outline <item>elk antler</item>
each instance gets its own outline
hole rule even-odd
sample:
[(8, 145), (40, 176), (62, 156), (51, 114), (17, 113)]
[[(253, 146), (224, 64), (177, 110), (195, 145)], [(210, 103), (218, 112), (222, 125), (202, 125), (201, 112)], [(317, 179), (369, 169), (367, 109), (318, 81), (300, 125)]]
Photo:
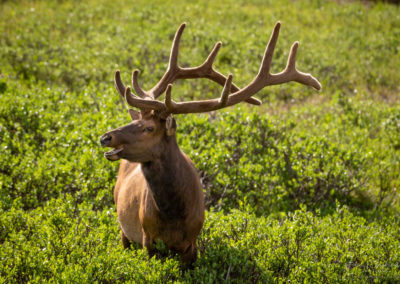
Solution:
[[(213, 63), (222, 44), (221, 42), (217, 42), (204, 63), (197, 67), (191, 68), (183, 68), (178, 65), (178, 57), (180, 40), (185, 27), (187, 23), (183, 23), (178, 29), (175, 35), (172, 45), (168, 68), (166, 72), (155, 86), (148, 91), (144, 91), (140, 86), (138, 82), (138, 77), (139, 71), (134, 69), (132, 76), (132, 87), (137, 95), (142, 98), (155, 99), (161, 95), (166, 89), (168, 85), (178, 79), (184, 79), (207, 78), (223, 86), (225, 83), (227, 78), (222, 74), (213, 68)], [(120, 73), (117, 69), (115, 76), (115, 86), (122, 97), (125, 97), (125, 87), (120, 78)], [(262, 102), (255, 98), (249, 98), (248, 103), (256, 105), (260, 105)], [(231, 91), (237, 91), (240, 89), (234, 84), (232, 84)]]
[[(296, 69), (295, 63), (298, 46), (298, 42), (294, 43), (291, 48), (286, 67), (282, 72), (275, 74), (270, 74), (270, 68), (274, 51), (278, 37), (281, 24), (277, 22), (265, 51), (258, 74), (253, 81), (244, 88), (240, 89), (232, 83), (232, 75), (226, 77), (213, 69), (212, 64), (221, 45), (219, 41), (215, 46), (213, 50), (203, 64), (194, 68), (183, 68), (179, 67), (177, 62), (179, 47), (179, 43), (185, 24), (182, 24), (176, 33), (172, 46), (169, 64), (167, 71), (155, 87), (147, 92), (141, 89), (138, 83), (138, 72), (136, 69), (132, 75), (132, 85), (135, 91), (141, 98), (139, 98), (131, 93), (130, 88), (125, 88), (121, 80), (119, 70), (115, 75), (115, 85), (120, 94), (125, 97), (127, 101), (130, 105), (138, 108), (147, 110), (151, 109), (161, 111), (167, 114), (171, 113), (175, 114), (207, 112), (234, 105), (243, 101), (258, 105), (262, 102), (251, 97), (266, 86), (285, 83), (291, 81), (295, 81), (305, 85), (311, 86), (318, 90), (321, 90), (321, 84), (310, 74), (302, 73)], [(177, 103), (172, 100), (171, 95), (172, 82), (177, 79), (188, 79), (191, 78), (208, 78), (224, 86), (222, 93), (220, 98), (200, 101), (183, 102)], [(164, 103), (155, 99), (162, 94), (166, 89), (166, 94)]]

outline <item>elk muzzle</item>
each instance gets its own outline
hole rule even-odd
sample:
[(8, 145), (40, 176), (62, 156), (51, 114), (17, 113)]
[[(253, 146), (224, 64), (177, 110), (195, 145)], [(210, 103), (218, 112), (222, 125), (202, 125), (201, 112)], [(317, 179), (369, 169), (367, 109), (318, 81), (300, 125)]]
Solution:
[(109, 134), (105, 134), (100, 138), (100, 142), (101, 146), (106, 147), (110, 145), (112, 140), (112, 136), (108, 135)]
[(117, 147), (118, 141), (118, 140), (114, 135), (107, 133), (100, 138), (100, 142), (101, 146), (106, 147), (112, 147), (116, 148), (112, 150), (104, 153), (104, 157), (111, 161), (115, 161), (120, 159), (121, 157), (118, 155), (123, 149), (122, 145), (118, 145)]

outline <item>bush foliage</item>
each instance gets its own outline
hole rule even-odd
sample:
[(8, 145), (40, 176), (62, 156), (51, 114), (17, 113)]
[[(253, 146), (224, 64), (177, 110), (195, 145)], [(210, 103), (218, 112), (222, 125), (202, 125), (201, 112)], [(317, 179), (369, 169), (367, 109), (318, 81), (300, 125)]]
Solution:
[(200, 257), (193, 270), (181, 271), (177, 257), (157, 258), (148, 259), (147, 253), (143, 249), (121, 250), (115, 211), (111, 208), (97, 211), (87, 202), (78, 204), (70, 194), (63, 198), (54, 199), (46, 204), (45, 208), (40, 207), (28, 212), (20, 208), (19, 199), (14, 202), (13, 208), (6, 214), (1, 214), (1, 225), (4, 229), (1, 235), (2, 282), (40, 282), (44, 280), (60, 282), (122, 282), (126, 281), (143, 282), (191, 281), (208, 283), (219, 282), (268, 282), (277, 281), (312, 282), (368, 282), (381, 281), (394, 282), (398, 280), (399, 262), (399, 219), (390, 218), (383, 223), (367, 222), (364, 218), (355, 216), (346, 209), (338, 207), (331, 215), (323, 217), (317, 213), (308, 212), (303, 208), (280, 218), (259, 217), (249, 212), (249, 208), (244, 205), (228, 214), (212, 211), (207, 214), (206, 222), (199, 239)]
[[(7, 1), (0, 6), (0, 194), (0, 282), (168, 282), (380, 282), (400, 282), (400, 248), (399, 241), (400, 133), (399, 80), (400, 12), (398, 6), (382, 3), (345, 3), (314, 1), (238, 1), (185, 3), (157, 1), (93, 1)], [(242, 105), (212, 114), (177, 116), (179, 145), (191, 158), (199, 171), (206, 197), (207, 218), (199, 239), (199, 257), (192, 270), (182, 270), (176, 257), (165, 252), (165, 257), (148, 259), (146, 251), (138, 248), (124, 252), (120, 243), (112, 192), (119, 164), (106, 161), (98, 142), (100, 136), (108, 130), (130, 122), (127, 110), (112, 87), (112, 74), (119, 67), (125, 79), (133, 68), (141, 69), (140, 79), (147, 88), (165, 72), (171, 39), (180, 22), (187, 21), (179, 60), (184, 67), (202, 63), (215, 41), (224, 40), (224, 46), (216, 61), (217, 68), (225, 74), (233, 72), (235, 83), (243, 87), (256, 74), (261, 54), (275, 20), (282, 20), (283, 25), (273, 61), (273, 72), (283, 69), (291, 42), (301, 40), (298, 59), (299, 69), (313, 74), (322, 81), (324, 91), (320, 95), (298, 84), (289, 84), (268, 88), (257, 94), (266, 103), (259, 108)], [(174, 86), (174, 98), (179, 101), (217, 96), (221, 88), (205, 80), (187, 80)]]

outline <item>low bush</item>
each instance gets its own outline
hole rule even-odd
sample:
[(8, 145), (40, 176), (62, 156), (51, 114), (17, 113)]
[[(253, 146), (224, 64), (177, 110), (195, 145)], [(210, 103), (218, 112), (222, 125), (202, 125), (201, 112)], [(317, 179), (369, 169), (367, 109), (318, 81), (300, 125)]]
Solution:
[(185, 133), (179, 136), (182, 145), (187, 148), (189, 155), (202, 172), (202, 177), (207, 193), (207, 201), (209, 205), (221, 208), (237, 208), (238, 202), (245, 199), (259, 212), (270, 213), (278, 211), (299, 209), (300, 203), (320, 209), (335, 206), (335, 199), (345, 203), (351, 201), (351, 194), (361, 189), (362, 172), (364, 161), (363, 155), (355, 149), (349, 149), (336, 144), (324, 137), (307, 135), (292, 135), (292, 129), (296, 127), (296, 123), (292, 121), (286, 121), (284, 125), (271, 120), (256, 113), (243, 112), (239, 109), (235, 111), (225, 112), (214, 121), (209, 123), (206, 116), (183, 120), (181, 131)]
[(256, 217), (251, 208), (242, 204), (240, 210), (234, 210), (228, 213), (211, 211), (207, 214), (205, 225), (199, 238), (199, 259), (192, 270), (181, 271), (178, 257), (153, 258), (149, 260), (146, 251), (141, 249), (123, 250), (119, 238), (117, 221), (113, 207), (98, 211), (93, 211), (93, 206), (87, 202), (79, 204), (70, 194), (64, 197), (47, 202), (43, 208), (38, 208), (28, 212), (20, 208), (20, 199), (15, 200), (12, 208), (6, 212), (2, 210), (0, 217), (1, 243), (0, 257), (1, 261), (0, 274), (1, 282), (23, 282), (40, 283), (44, 281), (67, 282), (124, 282), (128, 280), (136, 282), (165, 282), (169, 281), (206, 283), (223, 282), (279, 282), (284, 281), (305, 282), (320, 282), (325, 281), (337, 283), (356, 282), (386, 282), (393, 283), (400, 280), (399, 268), (400, 264), (399, 223), (397, 218), (389, 218), (383, 223), (367, 222), (364, 218), (355, 216), (344, 207), (338, 207), (331, 215), (323, 217), (316, 213), (307, 212), (304, 208), (277, 219), (269, 217)]

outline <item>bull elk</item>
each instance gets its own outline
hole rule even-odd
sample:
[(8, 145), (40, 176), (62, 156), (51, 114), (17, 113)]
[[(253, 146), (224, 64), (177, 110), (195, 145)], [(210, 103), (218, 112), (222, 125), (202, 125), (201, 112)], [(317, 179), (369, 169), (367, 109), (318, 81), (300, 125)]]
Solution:
[[(114, 192), (114, 196), (121, 233), (123, 248), (128, 247), (132, 241), (147, 248), (150, 256), (154, 254), (154, 242), (161, 239), (169, 249), (179, 254), (183, 263), (189, 264), (196, 260), (197, 252), (196, 240), (204, 221), (204, 198), (201, 183), (197, 172), (190, 158), (181, 151), (176, 141), (176, 121), (172, 114), (180, 114), (208, 112), (235, 105), (243, 101), (259, 106), (262, 102), (252, 96), (267, 86), (294, 81), (321, 90), (321, 85), (312, 75), (300, 72), (296, 69), (295, 64), (298, 42), (292, 44), (286, 67), (281, 73), (270, 74), (270, 67), (281, 24), (277, 22), (269, 41), (258, 73), (253, 81), (245, 87), (241, 89), (232, 83), (232, 75), (225, 76), (213, 68), (213, 63), (221, 46), (221, 42), (217, 43), (203, 64), (193, 68), (182, 68), (178, 64), (179, 43), (186, 24), (180, 26), (174, 37), (167, 71), (153, 88), (147, 91), (143, 90), (138, 83), (138, 69), (132, 72), (132, 86), (136, 95), (132, 94), (131, 89), (122, 83), (119, 69), (115, 74), (115, 88), (130, 106), (140, 109), (140, 113), (130, 108), (129, 112), (133, 121), (129, 124), (108, 132), (101, 137), (101, 146), (115, 148), (108, 152), (103, 155), (110, 161), (122, 159)], [(221, 97), (214, 99), (185, 102), (175, 102), (171, 97), (172, 83), (178, 79), (193, 79), (196, 78), (207, 78), (223, 86)], [(156, 99), (165, 92), (165, 102)]]

